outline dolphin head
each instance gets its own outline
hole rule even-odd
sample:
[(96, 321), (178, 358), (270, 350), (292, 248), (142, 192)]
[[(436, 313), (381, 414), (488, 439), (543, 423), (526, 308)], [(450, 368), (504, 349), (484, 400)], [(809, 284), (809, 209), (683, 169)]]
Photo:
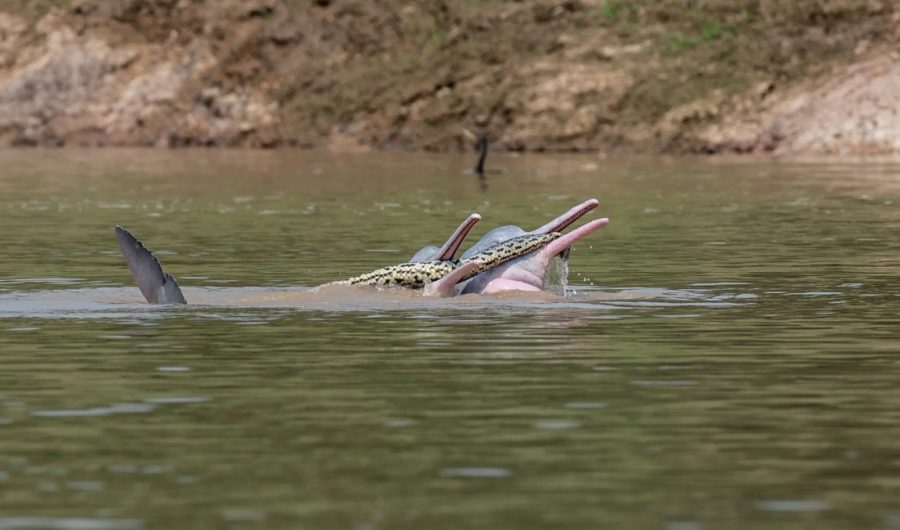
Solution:
[(462, 257), (467, 258), (501, 242), (527, 234), (545, 234), (555, 232), (561, 232), (570, 225), (584, 215), (598, 206), (600, 201), (593, 198), (579, 204), (542, 226), (529, 232), (515, 225), (508, 225), (495, 228), (486, 233), (478, 242), (464, 252)]
[(408, 262), (384, 267), (344, 280), (333, 282), (326, 285), (362, 285), (374, 287), (405, 287), (414, 289), (425, 288), (425, 293), (430, 295), (449, 296), (455, 293), (456, 284), (499, 266), (507, 262), (536, 251), (548, 245), (562, 236), (559, 232), (547, 234), (528, 234), (499, 243), (471, 257), (460, 260), (445, 260), (418, 262)]
[(518, 226), (512, 225), (507, 225), (492, 229), (488, 232), (476, 243), (462, 254), (462, 258), (465, 259), (484, 251), (490, 247), (516, 237), (529, 234)]
[(509, 290), (532, 291), (540, 291), (544, 289), (545, 277), (555, 257), (569, 248), (572, 244), (609, 223), (607, 218), (592, 221), (552, 241), (540, 249), (507, 262), (489, 271), (479, 275), (465, 285), (462, 292), (466, 294), (473, 293), (490, 294)]
[[(464, 259), (477, 254), (492, 246), (507, 240), (529, 234), (544, 234), (560, 232), (569, 226), (581, 217), (598, 206), (599, 202), (595, 197), (572, 207), (567, 211), (540, 227), (528, 232), (517, 226), (513, 225), (501, 226), (490, 231), (462, 255)], [(569, 254), (569, 246), (565, 246), (559, 253), (551, 257), (549, 262), (543, 266), (543, 277), (551, 277), (556, 278), (555, 282), (562, 285), (567, 274), (567, 261)], [(480, 276), (468, 283), (475, 283), (470, 288), (467, 284), (459, 287), (464, 293), (481, 292), (478, 285), (485, 285), (490, 282), (490, 278), (484, 278)], [(534, 255), (518, 258), (517, 263), (521, 264)], [(500, 272), (495, 268), (494, 274)], [(543, 281), (539, 285), (543, 288)], [(547, 274), (548, 269), (552, 274)]]
[(482, 262), (483, 266), (477, 269), (463, 279), (468, 279), (486, 271), (491, 270), (507, 262), (529, 254), (546, 246), (563, 235), (559, 233), (552, 232), (547, 234), (527, 234), (503, 241), (469, 257), (460, 259), (461, 264), (477, 260)]

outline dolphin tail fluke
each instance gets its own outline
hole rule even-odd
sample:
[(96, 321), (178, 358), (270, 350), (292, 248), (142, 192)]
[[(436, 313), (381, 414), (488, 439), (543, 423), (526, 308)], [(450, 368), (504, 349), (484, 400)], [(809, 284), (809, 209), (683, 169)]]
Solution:
[(179, 285), (174, 277), (171, 274), (165, 273), (165, 282), (163, 287), (164, 293), (164, 300), (160, 303), (173, 304), (187, 304)]
[(173, 276), (164, 272), (159, 262), (148, 248), (123, 227), (116, 225), (115, 229), (118, 244), (135, 281), (147, 301), (152, 304), (183, 304), (187, 303), (177, 282)]

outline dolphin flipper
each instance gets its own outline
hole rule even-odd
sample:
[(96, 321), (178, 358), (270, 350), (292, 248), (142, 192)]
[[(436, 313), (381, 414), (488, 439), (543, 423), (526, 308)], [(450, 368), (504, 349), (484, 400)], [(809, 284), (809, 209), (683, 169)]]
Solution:
[(143, 244), (124, 228), (117, 225), (115, 229), (118, 244), (135, 281), (147, 301), (152, 304), (183, 304), (187, 303), (175, 278), (169, 274), (164, 272), (158, 260)]

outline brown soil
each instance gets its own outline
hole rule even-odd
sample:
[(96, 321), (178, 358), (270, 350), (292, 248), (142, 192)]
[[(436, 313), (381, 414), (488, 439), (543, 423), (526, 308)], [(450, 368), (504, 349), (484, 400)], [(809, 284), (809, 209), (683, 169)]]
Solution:
[(516, 1), (432, 0), (419, 2), (330, 0), (0, 0), (0, 145), (319, 146), (344, 150), (378, 148), (448, 150), (469, 146), (463, 130), (484, 131), (503, 149), (540, 151), (900, 153), (900, 6), (887, 0), (706, 0), (556, 0)]

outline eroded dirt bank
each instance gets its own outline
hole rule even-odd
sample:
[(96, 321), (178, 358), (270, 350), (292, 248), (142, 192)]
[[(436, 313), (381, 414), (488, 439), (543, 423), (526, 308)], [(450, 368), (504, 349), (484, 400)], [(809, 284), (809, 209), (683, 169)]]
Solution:
[(0, 3), (0, 145), (323, 146), (339, 149), (395, 148), (445, 150), (469, 146), (463, 130), (486, 131), (498, 147), (515, 150), (673, 152), (900, 153), (900, 8), (895, 1), (873, 0), (754, 0), (686, 1), (547, 0), (530, 2), (447, 0), (424, 1), (278, 0), (13, 0)]

